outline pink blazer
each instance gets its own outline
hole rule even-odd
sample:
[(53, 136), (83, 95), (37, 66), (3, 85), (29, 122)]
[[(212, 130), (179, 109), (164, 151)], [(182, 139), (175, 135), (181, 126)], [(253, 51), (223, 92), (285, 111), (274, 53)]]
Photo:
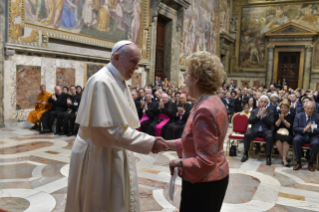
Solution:
[(218, 96), (209, 96), (207, 95), (199, 102), (193, 108), (190, 114), (184, 129), (181, 139), (176, 140), (178, 156), (183, 159), (183, 165), (181, 177), (185, 180), (192, 183), (201, 182), (207, 182), (220, 180), (226, 177), (229, 173), (229, 169), (225, 154), (223, 147), (224, 140), (227, 132), (228, 126), (227, 112), (224, 105)]

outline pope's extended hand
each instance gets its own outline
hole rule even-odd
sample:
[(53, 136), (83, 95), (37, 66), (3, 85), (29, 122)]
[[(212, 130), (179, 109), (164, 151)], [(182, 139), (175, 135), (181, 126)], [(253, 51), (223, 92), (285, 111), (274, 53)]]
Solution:
[(168, 147), (163, 138), (159, 137), (156, 137), (156, 139), (153, 146), (152, 151), (152, 153), (158, 153), (165, 150), (168, 150)]

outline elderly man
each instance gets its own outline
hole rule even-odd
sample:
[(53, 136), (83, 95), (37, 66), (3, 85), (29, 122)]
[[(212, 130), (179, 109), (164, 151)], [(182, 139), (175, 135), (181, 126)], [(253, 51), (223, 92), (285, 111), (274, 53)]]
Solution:
[(142, 118), (140, 118), (140, 123), (141, 127), (137, 129), (143, 132), (147, 133), (148, 128), (149, 126), (152, 122), (156, 115), (154, 112), (154, 108), (156, 104), (156, 103), (152, 101), (152, 96), (150, 93), (146, 93), (145, 98), (145, 102), (142, 111)]
[(150, 125), (147, 132), (149, 135), (162, 136), (164, 137), (164, 133), (162, 130), (165, 125), (167, 125), (172, 122), (172, 121), (175, 116), (177, 111), (176, 112), (175, 104), (171, 101), (169, 101), (169, 97), (166, 93), (162, 93), (162, 98), (160, 102), (155, 106), (154, 111), (154, 112), (157, 117)]
[(226, 96), (223, 102), (224, 102), (227, 112), (228, 115), (232, 115), (234, 111), (234, 100), (235, 99), (231, 98), (231, 95), (229, 91), (227, 93), (226, 91)]
[(271, 158), (270, 158), (273, 145), (273, 140), (274, 120), (274, 116), (275, 112), (273, 108), (267, 106), (269, 103), (269, 99), (266, 95), (262, 95), (259, 99), (258, 103), (259, 107), (253, 110), (252, 110), (248, 123), (252, 125), (250, 129), (247, 130), (244, 137), (244, 147), (245, 151), (244, 155), (240, 161), (244, 162), (248, 160), (248, 153), (250, 146), (251, 140), (252, 140), (257, 137), (265, 138), (266, 142), (266, 155), (267, 153), (266, 163), (267, 165), (271, 165)]
[[(56, 130), (55, 134), (71, 136), (74, 135), (74, 131), (75, 121), (80, 103), (81, 101), (81, 95), (77, 94), (75, 85), (71, 85), (70, 88), (71, 94), (67, 99), (68, 110), (64, 112), (59, 112), (57, 116)], [(61, 123), (63, 123), (63, 132), (61, 132)]]
[(68, 106), (67, 105), (67, 99), (69, 95), (64, 93), (62, 93), (62, 90), (60, 86), (55, 86), (55, 92), (48, 100), (48, 102), (52, 104), (51, 110), (47, 111), (48, 112), (43, 113), (42, 118), (42, 122), (43, 130), (39, 132), (42, 133), (47, 133), (52, 132), (52, 127), (54, 122), (57, 117), (57, 115), (59, 112), (63, 112), (67, 110)]
[(182, 93), (179, 98), (179, 104), (176, 106), (177, 110), (177, 111), (174, 122), (168, 125), (166, 129), (163, 128), (165, 134), (164, 139), (169, 140), (181, 138), (181, 136), (183, 132), (185, 126), (189, 115), (192, 108), (193, 107), (192, 104), (187, 103), (187, 95), (184, 93)]
[(140, 51), (136, 45), (129, 41), (119, 41), (113, 48), (111, 56), (111, 62), (91, 77), (87, 83), (82, 97), (82, 101), (77, 116), (76, 123), (80, 124), (80, 128), (72, 150), (70, 165), (66, 212), (116, 212), (141, 211), (139, 199), (139, 194), (134, 155), (131, 151), (140, 153), (147, 154), (151, 151), (154, 153), (165, 150), (168, 148), (164, 141), (160, 138), (156, 138), (135, 130), (140, 125), (136, 110), (135, 105), (126, 82), (132, 77), (134, 71), (138, 69), (138, 64), (141, 58)]
[(30, 122), (34, 124), (34, 126), (30, 129), (34, 129), (38, 130), (40, 126), (38, 124), (39, 121), (41, 120), (42, 114), (51, 109), (51, 103), (48, 102), (48, 100), (52, 94), (46, 91), (46, 87), (45, 85), (41, 85), (40, 88), (41, 93), (39, 95), (38, 93), (37, 99), (35, 103), (35, 110), (31, 111), (27, 119)]
[(307, 143), (310, 144), (310, 156), (308, 169), (313, 172), (315, 169), (313, 165), (316, 159), (316, 157), (319, 151), (319, 129), (317, 128), (319, 121), (319, 115), (314, 112), (315, 108), (315, 102), (311, 101), (307, 101), (305, 104), (305, 113), (300, 113), (296, 115), (294, 122), (293, 129), (294, 134), (295, 132), (295, 136), (293, 139), (293, 146), (296, 158), (297, 165), (292, 169), (297, 170), (302, 169), (301, 160), (302, 146)]

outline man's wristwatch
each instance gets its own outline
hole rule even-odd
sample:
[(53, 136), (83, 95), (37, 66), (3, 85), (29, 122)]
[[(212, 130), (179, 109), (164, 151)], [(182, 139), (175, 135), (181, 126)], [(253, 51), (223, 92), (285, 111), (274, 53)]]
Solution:
[(179, 162), (179, 166), (182, 167), (183, 167), (183, 160), (180, 160)]

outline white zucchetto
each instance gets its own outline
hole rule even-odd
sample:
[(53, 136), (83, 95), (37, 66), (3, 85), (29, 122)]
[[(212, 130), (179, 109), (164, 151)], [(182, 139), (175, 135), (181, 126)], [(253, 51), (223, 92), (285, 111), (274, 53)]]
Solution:
[(129, 44), (133, 44), (133, 42), (127, 40), (123, 40), (118, 42), (113, 46), (112, 52), (112, 56), (113, 55), (122, 47)]

